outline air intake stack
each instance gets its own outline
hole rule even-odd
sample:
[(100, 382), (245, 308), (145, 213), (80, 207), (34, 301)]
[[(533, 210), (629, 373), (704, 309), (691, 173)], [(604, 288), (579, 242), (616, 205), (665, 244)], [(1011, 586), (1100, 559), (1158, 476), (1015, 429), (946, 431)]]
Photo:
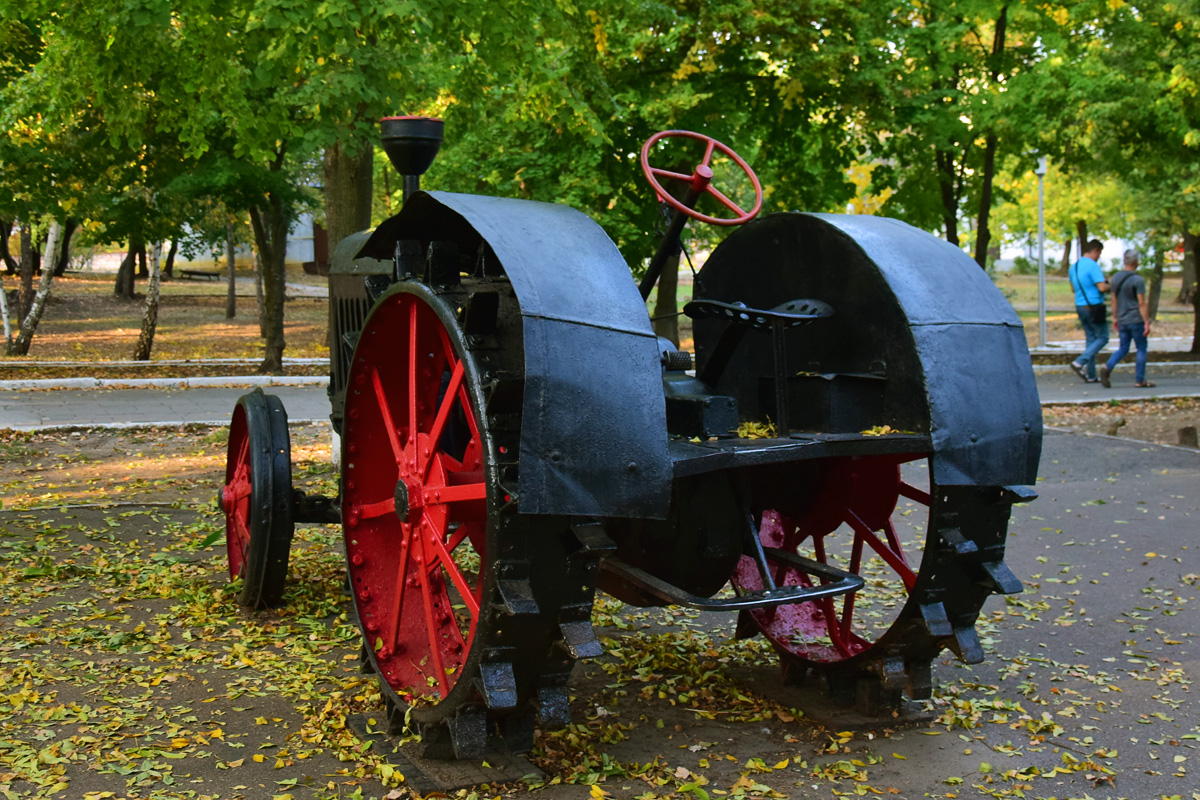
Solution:
[(407, 201), (419, 188), (420, 177), (431, 165), (439, 150), (443, 139), (444, 122), (440, 119), (418, 116), (384, 117), (380, 122), (382, 145), (392, 164), (403, 177), (403, 202)]

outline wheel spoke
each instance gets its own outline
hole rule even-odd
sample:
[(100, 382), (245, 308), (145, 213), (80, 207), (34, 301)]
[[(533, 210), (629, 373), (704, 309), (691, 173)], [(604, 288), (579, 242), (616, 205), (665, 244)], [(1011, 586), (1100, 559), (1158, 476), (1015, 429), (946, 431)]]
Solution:
[(900, 576), (905, 586), (906, 590), (910, 591), (915, 583), (916, 576), (902, 557), (883, 543), (851, 509), (846, 509), (846, 519), (854, 530), (856, 539), (860, 537), (869, 546)]
[[(442, 566), (450, 576), (468, 608), (473, 618), (479, 615), (479, 605), (465, 577), (453, 559), (449, 551), (439, 537), (431, 532), (427, 540), (436, 551), (436, 555)], [(434, 531), (434, 526), (430, 524), (430, 529)]]
[[(441, 696), (445, 697), (449, 690), (438, 636), (438, 629), (434, 615), (432, 591), (429, 579), (429, 559), (425, 544), (430, 537), (426, 535), (414, 535), (417, 541), (417, 546), (420, 551), (420, 562), (416, 571), (422, 594), (426, 623), (428, 643), (430, 648), (430, 660), (435, 671)], [(423, 519), (420, 524), (423, 532), (425, 524)]]
[(653, 175), (660, 177), (674, 179), (682, 181), (689, 182), (692, 180), (692, 175), (667, 170), (658, 168), (650, 168)]
[(389, 440), (396, 463), (400, 464), (402, 457), (402, 449), (398, 434), (387, 400), (383, 385), (377, 369), (373, 366), (370, 371), (371, 381), (381, 415), (383, 424)]
[(401, 523), (402, 536), (400, 550), (399, 565), (394, 584), (396, 588), (393, 597), (393, 604), (391, 640), (390, 644), (393, 652), (395, 652), (399, 638), (400, 625), (402, 613), (412, 539), (413, 534), (411, 525), (407, 523)]
[(408, 420), (407, 443), (413, 450), (415, 455), (418, 430), (418, 408), (417, 391), (419, 374), (418, 361), (418, 305), (414, 303), (410, 306), (409, 323), (408, 364)]
[(928, 493), (913, 486), (903, 481), (899, 482), (899, 493), (903, 496), (927, 506), (931, 506), (931, 497)]
[(377, 502), (360, 505), (358, 509), (361, 519), (371, 519), (395, 513), (395, 498), (387, 498)]
[(486, 491), (487, 487), (485, 483), (473, 483), (469, 484), (445, 486), (426, 491), (425, 503), (433, 505), (441, 505), (453, 503), (482, 500), (486, 499)]
[(709, 138), (706, 142), (706, 149), (701, 165), (706, 166), (709, 164), (716, 144), (715, 140)]
[(742, 208), (713, 186), (710, 184), (706, 187), (705, 191), (711, 195), (729, 210), (740, 216), (746, 213)]
[[(459, 398), (459, 390), (464, 374), (464, 367), (462, 361), (457, 361), (452, 372), (448, 386), (429, 432), (428, 439), (431, 447), (436, 448), (455, 401)], [(432, 456), (426, 460), (421, 469), (421, 476), (422, 480), (427, 478), (433, 462)]]
[[(840, 633), (843, 639), (848, 640), (851, 634), (857, 595), (856, 591), (843, 597), (843, 608)], [(848, 572), (857, 575), (861, 575), (863, 548), (862, 540), (856, 536), (853, 542), (850, 562)]]

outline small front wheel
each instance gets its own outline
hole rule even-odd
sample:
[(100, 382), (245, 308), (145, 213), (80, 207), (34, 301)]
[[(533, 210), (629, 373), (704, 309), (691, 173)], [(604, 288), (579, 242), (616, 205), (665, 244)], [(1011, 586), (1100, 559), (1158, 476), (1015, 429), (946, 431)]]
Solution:
[(279, 398), (257, 389), (239, 398), (231, 421), (225, 481), (218, 498), (226, 519), (226, 536), (228, 567), (231, 580), (243, 579), (237, 602), (254, 609), (278, 605), (282, 598), (286, 577), (289, 548), (294, 531), (290, 463), (290, 441), (285, 410)]

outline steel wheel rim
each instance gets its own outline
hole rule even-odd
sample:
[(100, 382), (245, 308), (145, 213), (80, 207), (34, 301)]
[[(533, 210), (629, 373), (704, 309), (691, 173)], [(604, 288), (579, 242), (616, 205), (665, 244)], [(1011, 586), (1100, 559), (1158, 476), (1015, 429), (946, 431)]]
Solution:
[(227, 562), (230, 580), (243, 576), (251, 538), (252, 475), (249, 432), (244, 405), (239, 404), (235, 409), (230, 428), (227, 456), (226, 477), (222, 492), (222, 505), (226, 519)]
[[(802, 513), (756, 508), (762, 545), (791, 551), (863, 576), (868, 584), (856, 594), (811, 602), (750, 611), (750, 617), (768, 640), (785, 656), (819, 665), (832, 665), (870, 656), (897, 626), (916, 586), (925, 542), (905, 545), (893, 518), (904, 510), (899, 501), (907, 499), (909, 508), (930, 508), (930, 493), (902, 479), (900, 465), (924, 456), (906, 455), (834, 459), (826, 473), (824, 483), (813, 506)], [(733, 583), (736, 589), (760, 590), (763, 583), (753, 562), (743, 556), (735, 570)], [(812, 585), (811, 579), (777, 563), (772, 575), (778, 585)], [(867, 627), (867, 615), (880, 615)], [(930, 520), (926, 517), (924, 531), (928, 535)]]
[(343, 491), (343, 518), (351, 585), (369, 655), (382, 680), (406, 703), (444, 700), (458, 685), (477, 634), (488, 581), (488, 450), (486, 431), (481, 429), (473, 366), (442, 315), (427, 299), (403, 290), (381, 300), (363, 332), (349, 375), (346, 407), (347, 449)]

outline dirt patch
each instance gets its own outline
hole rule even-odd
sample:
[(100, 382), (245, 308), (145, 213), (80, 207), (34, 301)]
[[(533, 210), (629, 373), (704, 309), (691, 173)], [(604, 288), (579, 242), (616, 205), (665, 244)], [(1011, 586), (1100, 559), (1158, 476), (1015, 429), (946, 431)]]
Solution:
[(1179, 429), (1187, 426), (1200, 427), (1200, 398), (1180, 398), (1168, 400), (1120, 401), (1085, 405), (1052, 405), (1043, 407), (1043, 417), (1046, 425), (1093, 434), (1103, 434), (1169, 445), (1179, 444)]
[[(141, 298), (131, 301), (113, 297), (112, 276), (100, 274), (62, 276), (55, 279), (47, 308), (31, 345), (27, 360), (107, 361), (130, 359), (139, 337), (144, 304)], [(237, 315), (232, 321), (225, 318), (225, 284), (201, 283), (176, 280), (163, 284), (152, 359), (169, 360), (212, 358), (261, 358), (263, 353), (258, 323), (257, 303), (251, 286), (249, 295), (237, 297)], [(288, 357), (327, 357), (326, 336), (328, 306), (325, 298), (295, 297), (284, 303), (284, 333)], [(4, 378), (31, 377), (27, 370), (18, 374), (4, 374)]]
[[(223, 520), (211, 503), (224, 471), (225, 429), (192, 428), (0, 434), (0, 658), (0, 797), (109, 799), (128, 798), (425, 798), (392, 759), (391, 746), (353, 732), (348, 718), (360, 715), (377, 729), (383, 710), (374, 677), (358, 672), (359, 633), (345, 596), (341, 533), (335, 526), (300, 526), (292, 547), (284, 608), (255, 614), (237, 607), (224, 560)], [(1171, 659), (1195, 665), (1190, 613), (1175, 613), (1197, 597), (1195, 572), (1166, 559), (1175, 536), (1138, 542), (1135, 554), (1104, 544), (1113, 565), (1092, 568), (1087, 582), (1070, 573), (1070, 562), (1042, 569), (1052, 547), (1079, 546), (1092, 528), (1051, 514), (1082, 508), (1061, 475), (1034, 507), (1014, 509), (1012, 556), (1030, 591), (994, 603), (977, 625), (989, 659), (976, 667), (956, 665), (948, 652), (933, 663), (939, 688), (918, 714), (850, 721), (818, 721), (820, 682), (784, 688), (775, 653), (760, 639), (736, 639), (734, 618), (674, 608), (635, 610), (599, 594), (593, 618), (606, 654), (578, 665), (570, 680), (572, 725), (538, 732), (528, 778), (442, 794), (463, 800), (532, 794), (551, 800), (837, 797), (1106, 796), (1120, 770), (1123, 796), (1159, 796), (1178, 783), (1199, 734), (1186, 671)], [(311, 493), (335, 492), (326, 425), (299, 425), (291, 428), (294, 482)], [(1193, 521), (1196, 509), (1181, 497), (1194, 472), (1157, 477), (1166, 495), (1152, 498), (1159, 522), (1142, 537)], [(1120, 593), (1095, 583), (1149, 563), (1164, 570), (1151, 581), (1139, 576), (1124, 618), (1102, 605)], [(1124, 643), (1098, 647), (1104, 661), (1087, 660), (1083, 650), (1105, 631), (1118, 631)], [(1159, 651), (1140, 640), (1154, 630)], [(1089, 635), (1067, 637), (1075, 622)], [(1049, 453), (1064, 464), (1090, 463)], [(1130, 733), (1151, 747), (1130, 746)], [(1145, 486), (1124, 489), (1144, 499)]]

